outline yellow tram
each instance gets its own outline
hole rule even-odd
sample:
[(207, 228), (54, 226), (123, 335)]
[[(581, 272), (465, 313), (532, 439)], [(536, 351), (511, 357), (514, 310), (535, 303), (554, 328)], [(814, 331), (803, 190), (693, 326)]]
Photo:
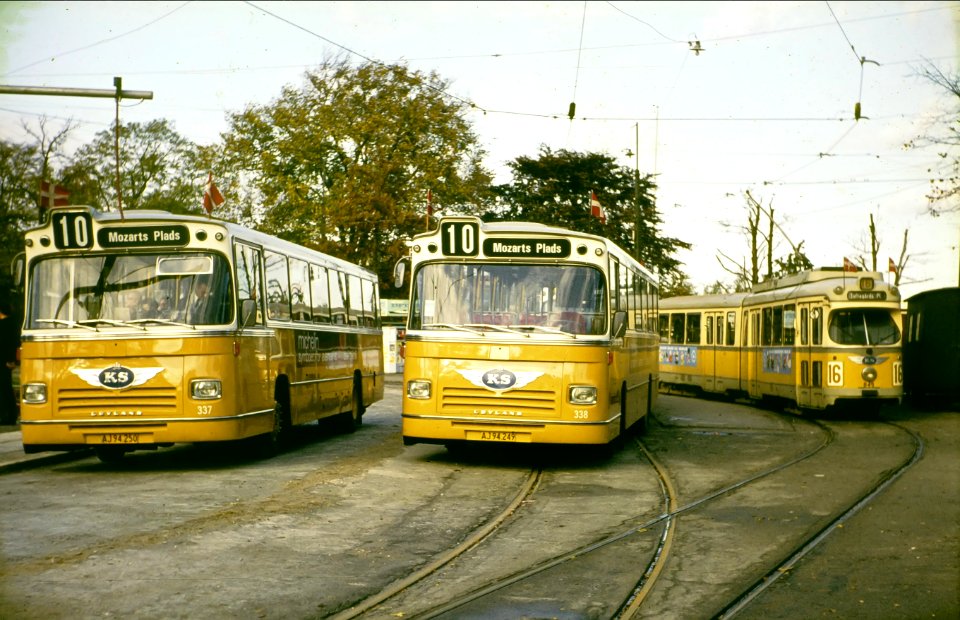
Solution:
[(884, 403), (899, 403), (903, 393), (903, 365), (901, 345), (901, 297), (897, 288), (885, 282), (881, 273), (824, 268), (795, 274), (757, 284), (750, 293), (674, 297), (661, 300), (659, 319), (660, 340), (660, 380), (663, 387), (733, 395), (744, 395), (754, 399), (792, 403), (801, 408), (820, 410), (837, 405), (859, 404), (874, 408)]
[(642, 428), (657, 396), (657, 282), (656, 277), (608, 239), (533, 223), (484, 223), (473, 217), (442, 218), (437, 229), (414, 237), (409, 243), (411, 272), (410, 307), (407, 326), (402, 411), (402, 432), (404, 444), (482, 442), (607, 444), (635, 425)]

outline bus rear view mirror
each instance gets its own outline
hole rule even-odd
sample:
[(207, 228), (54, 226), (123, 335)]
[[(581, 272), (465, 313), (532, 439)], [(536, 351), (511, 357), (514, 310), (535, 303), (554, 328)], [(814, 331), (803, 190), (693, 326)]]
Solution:
[(396, 264), (394, 270), (394, 284), (395, 288), (402, 288), (404, 283), (406, 268), (406, 258), (401, 258)]
[(627, 322), (627, 313), (624, 311), (618, 311), (614, 313), (613, 324), (613, 331), (612, 338), (621, 338), (625, 334)]
[(241, 328), (244, 328), (255, 323), (256, 322), (257, 304), (255, 300), (251, 299), (243, 299), (241, 305)]
[(14, 287), (16, 291), (21, 292), (24, 284), (25, 260), (25, 254), (21, 252), (15, 256), (11, 264), (11, 271)]

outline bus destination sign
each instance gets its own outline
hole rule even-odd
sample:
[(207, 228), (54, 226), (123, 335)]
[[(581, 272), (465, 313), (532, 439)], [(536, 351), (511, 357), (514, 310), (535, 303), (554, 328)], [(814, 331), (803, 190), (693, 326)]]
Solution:
[(568, 239), (552, 239), (548, 240), (540, 239), (512, 238), (488, 238), (483, 241), (483, 253), (489, 257), (522, 257), (545, 258), (566, 258), (570, 256), (571, 244)]
[(189, 240), (189, 233), (187, 227), (182, 225), (145, 225), (147, 226), (102, 228), (98, 231), (97, 238), (100, 245), (105, 248), (171, 247), (186, 246)]

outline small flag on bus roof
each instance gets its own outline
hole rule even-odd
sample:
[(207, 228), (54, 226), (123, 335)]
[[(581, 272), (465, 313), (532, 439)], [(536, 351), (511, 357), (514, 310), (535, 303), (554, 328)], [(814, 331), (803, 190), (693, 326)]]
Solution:
[(847, 271), (854, 272), (858, 271), (857, 267), (851, 260), (844, 256), (843, 261), (843, 271)]
[(897, 268), (896, 264), (893, 260), (892, 258), (888, 258), (888, 271), (892, 273), (896, 273), (897, 272)]
[(225, 200), (213, 180), (212, 175), (212, 171), (208, 175), (208, 181), (204, 192), (203, 201), (203, 206), (207, 213), (211, 214), (214, 206), (219, 206), (223, 204)]

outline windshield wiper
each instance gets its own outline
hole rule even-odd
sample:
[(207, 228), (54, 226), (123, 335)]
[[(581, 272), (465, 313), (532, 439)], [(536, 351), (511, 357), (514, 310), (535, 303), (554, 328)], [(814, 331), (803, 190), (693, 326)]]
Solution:
[(81, 327), (93, 331), (97, 331), (95, 328), (76, 321), (60, 319), (36, 319), (35, 322), (37, 323), (52, 324), (60, 326), (65, 326), (70, 328), (77, 327)]
[(116, 327), (126, 327), (137, 328), (146, 331), (144, 327), (132, 324), (133, 322), (122, 321), (100, 318), (96, 319), (86, 319), (77, 323), (83, 326), (87, 326), (89, 325), (98, 326), (104, 324)]
[(576, 339), (578, 335), (557, 328), (539, 325), (510, 325), (510, 329), (535, 331), (554, 334), (564, 335)]
[(481, 335), (485, 335), (483, 332), (471, 326), (445, 323), (433, 323), (422, 326), (426, 329), (437, 328), (442, 328), (472, 333)]
[(135, 319), (128, 322), (131, 324), (141, 325), (147, 323), (155, 323), (167, 325), (173, 325), (192, 328), (196, 330), (196, 326), (181, 322), (162, 318), (145, 318), (143, 319)]

